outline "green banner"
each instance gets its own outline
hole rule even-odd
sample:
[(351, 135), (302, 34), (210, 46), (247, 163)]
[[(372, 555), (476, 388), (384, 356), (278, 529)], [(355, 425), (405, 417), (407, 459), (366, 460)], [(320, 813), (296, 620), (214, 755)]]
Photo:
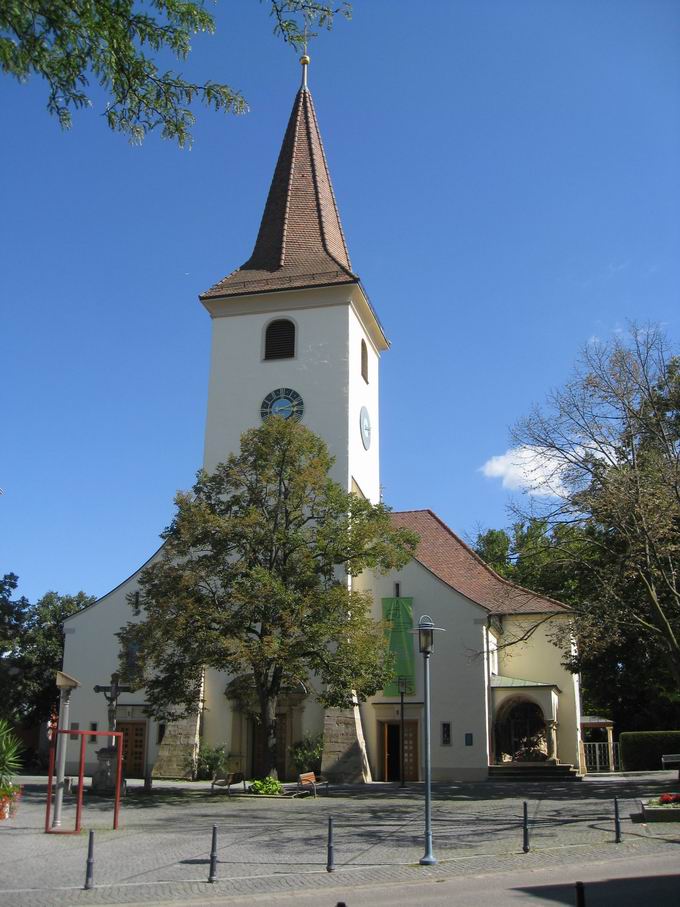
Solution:
[(396, 677), (405, 677), (407, 681), (406, 692), (411, 693), (415, 692), (415, 676), (414, 635), (410, 632), (413, 628), (413, 598), (382, 598), (382, 611), (383, 619), (388, 625), (387, 632), (389, 640), (389, 650), (395, 656), (394, 661), (395, 679), (384, 688), (384, 696), (398, 696), (400, 691)]

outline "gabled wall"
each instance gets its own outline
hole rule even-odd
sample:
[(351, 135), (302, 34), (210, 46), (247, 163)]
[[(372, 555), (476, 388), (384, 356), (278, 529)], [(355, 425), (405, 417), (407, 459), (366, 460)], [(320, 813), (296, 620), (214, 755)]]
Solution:
[[(399, 581), (401, 597), (413, 597), (414, 625), (425, 614), (431, 616), (435, 624), (445, 630), (435, 635), (435, 650), (430, 660), (432, 701), (432, 779), (469, 781), (485, 779), (488, 773), (487, 695), (485, 645), (486, 611), (443, 583), (417, 561), (412, 560), (404, 569), (381, 576), (373, 574), (358, 578), (355, 588), (373, 592), (375, 602), (374, 617), (381, 619), (381, 599), (394, 597), (394, 584)], [(383, 778), (378, 720), (399, 720), (399, 698), (379, 694), (361, 707), (364, 728), (373, 778)], [(421, 737), (419, 751), (422, 778), (423, 753), (422, 736), (423, 710), (423, 658), (418, 653), (417, 640), (414, 636), (416, 668), (416, 693), (405, 700), (405, 718), (418, 718), (421, 724)], [(441, 744), (441, 722), (451, 723), (451, 746)], [(472, 734), (472, 746), (466, 746), (466, 734)]]
[[(77, 722), (82, 730), (90, 729), (90, 722), (97, 722), (99, 730), (106, 730), (108, 726), (107, 704), (103, 694), (93, 692), (94, 685), (109, 685), (111, 674), (120, 670), (118, 661), (119, 643), (115, 635), (126, 623), (135, 619), (126, 597), (137, 590), (138, 571), (120, 585), (86, 609), (66, 620), (63, 670), (82, 683), (71, 695), (70, 722)], [(145, 703), (144, 690), (121, 694), (119, 701), (119, 720), (143, 718), (141, 706)], [(154, 763), (158, 750), (158, 724), (148, 718), (147, 727), (146, 761), (149, 768)], [(107, 743), (107, 738), (98, 737), (96, 743), (86, 742), (86, 774), (90, 774), (97, 764), (95, 751)], [(67, 753), (67, 773), (76, 773), (78, 768), (80, 740), (69, 742)]]

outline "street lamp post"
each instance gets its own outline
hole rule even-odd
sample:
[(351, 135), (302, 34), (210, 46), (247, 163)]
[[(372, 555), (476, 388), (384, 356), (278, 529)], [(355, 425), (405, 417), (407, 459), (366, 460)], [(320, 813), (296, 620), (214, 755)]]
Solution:
[(404, 752), (405, 740), (404, 736), (405, 728), (404, 703), (404, 698), (407, 688), (408, 682), (408, 678), (400, 675), (397, 679), (400, 698), (400, 787), (405, 788), (405, 763)]
[(57, 733), (61, 729), (69, 729), (70, 696), (72, 691), (81, 685), (76, 679), (61, 671), (56, 672), (56, 684), (60, 691), (60, 703), (59, 716), (55, 733), (57, 738), (55, 742), (57, 754), (56, 763), (56, 784), (52, 827), (56, 829), (60, 828), (62, 807), (64, 791), (67, 742), (67, 735)]
[(419, 861), (421, 865), (435, 865), (437, 861), (433, 853), (432, 846), (431, 797), (431, 704), (429, 660), (434, 648), (434, 632), (444, 628), (435, 627), (431, 617), (425, 615), (420, 618), (417, 630), (411, 631), (418, 634), (420, 652), (423, 656), (424, 666), (424, 690), (425, 724), (424, 732), (425, 744), (425, 853)]

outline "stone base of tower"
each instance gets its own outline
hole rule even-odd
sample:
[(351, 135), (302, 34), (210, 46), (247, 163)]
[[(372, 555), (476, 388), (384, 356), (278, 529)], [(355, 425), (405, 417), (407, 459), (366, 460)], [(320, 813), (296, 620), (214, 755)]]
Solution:
[(193, 773), (191, 767), (195, 764), (198, 752), (199, 740), (199, 715), (197, 714), (169, 724), (159, 748), (158, 755), (152, 770), (152, 777), (161, 779), (166, 778), (191, 778)]
[(324, 748), (321, 769), (322, 775), (330, 781), (342, 783), (367, 783), (372, 780), (358, 703), (351, 708), (345, 709), (327, 709), (324, 718)]

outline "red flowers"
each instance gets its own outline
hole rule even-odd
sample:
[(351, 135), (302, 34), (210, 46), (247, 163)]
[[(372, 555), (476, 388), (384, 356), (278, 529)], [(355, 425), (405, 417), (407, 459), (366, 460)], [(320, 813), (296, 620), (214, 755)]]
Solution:
[(660, 795), (659, 802), (661, 805), (680, 804), (680, 793), (665, 793)]

